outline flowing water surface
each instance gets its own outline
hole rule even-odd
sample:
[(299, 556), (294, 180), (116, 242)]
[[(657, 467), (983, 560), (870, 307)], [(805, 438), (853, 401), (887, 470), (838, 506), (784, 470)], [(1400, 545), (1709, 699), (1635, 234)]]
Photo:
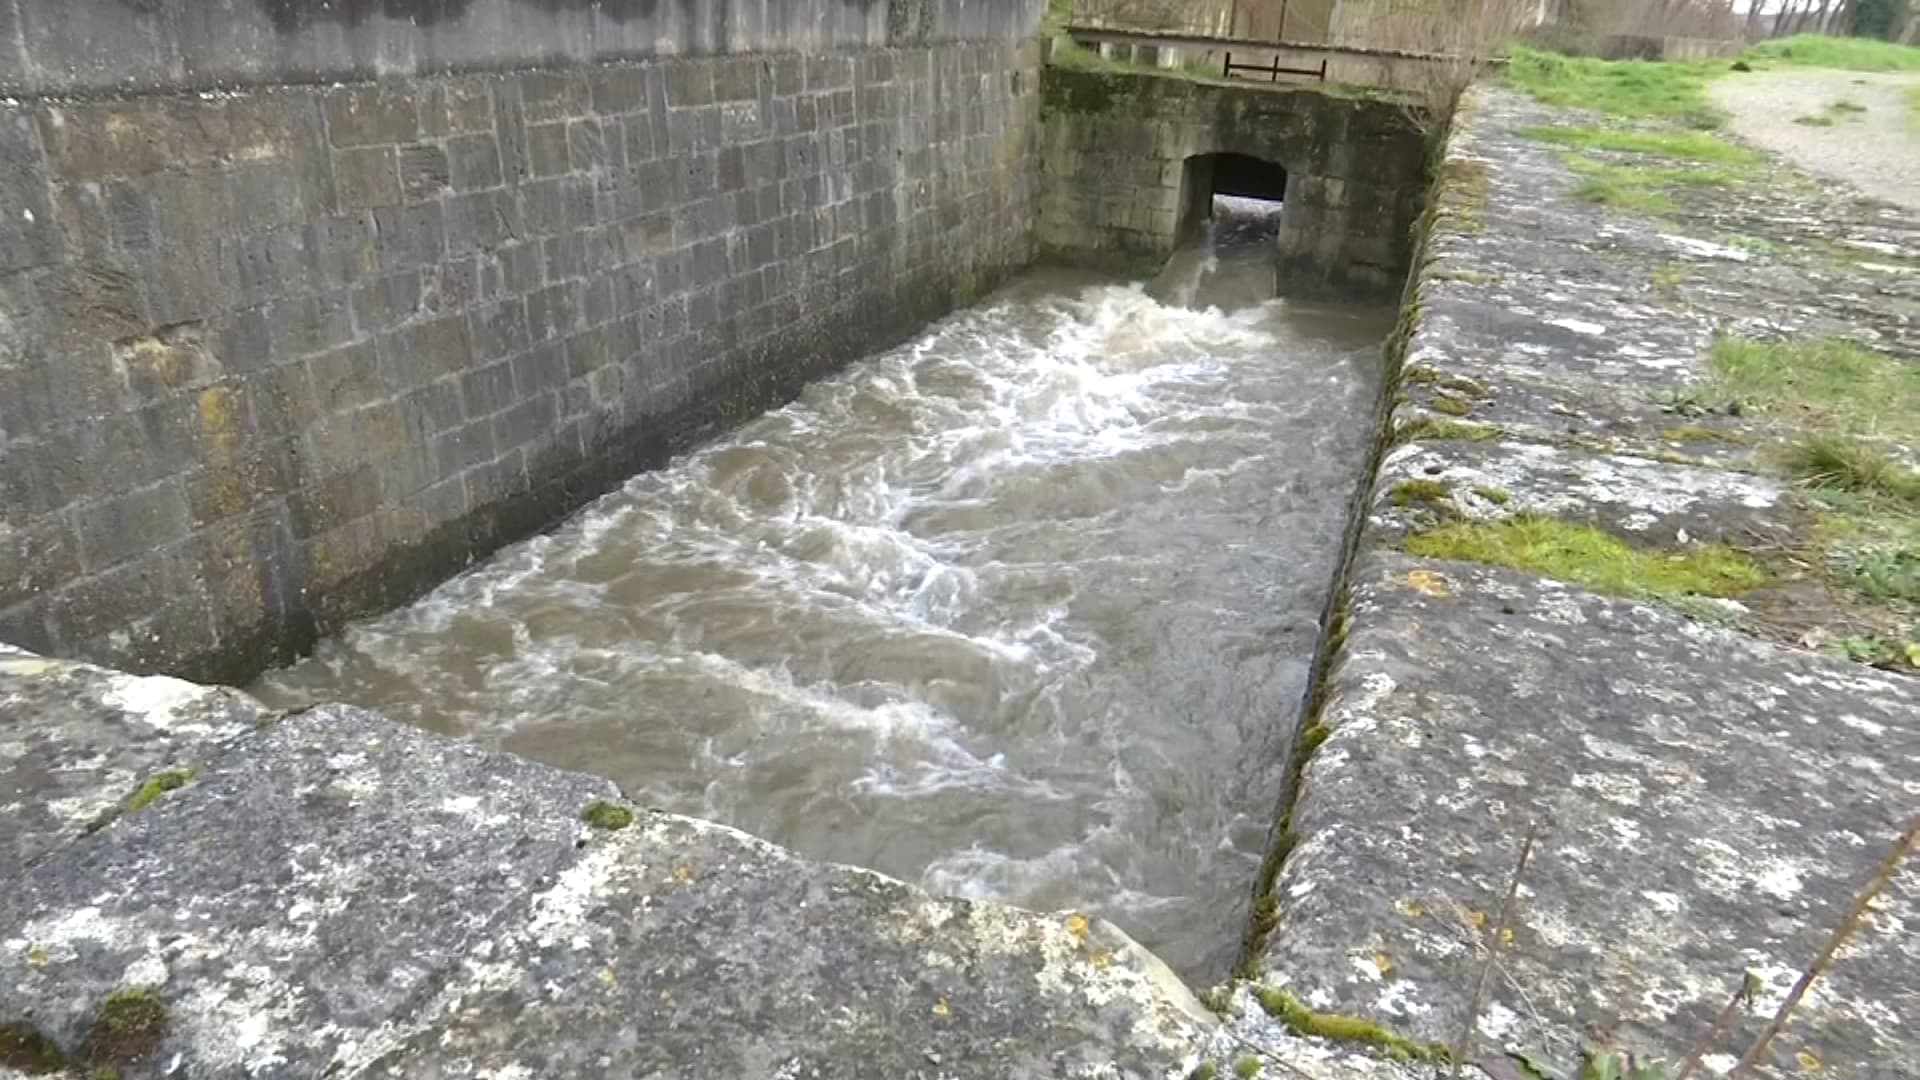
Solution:
[(295, 667), (270, 673), (252, 689), (282, 706), (335, 699), (619, 782), (638, 802), (727, 822), (812, 856), (875, 868), (945, 893), (1104, 914), (1195, 980), (1217, 977), (1237, 947), (1352, 497), (1370, 443), (1385, 313), (1257, 301), (1272, 279), (1204, 251), (1175, 260), (1153, 290), (1037, 271), (909, 343), (809, 387), (800, 398), (592, 503), (551, 533), (507, 548), (408, 607), (356, 624)]

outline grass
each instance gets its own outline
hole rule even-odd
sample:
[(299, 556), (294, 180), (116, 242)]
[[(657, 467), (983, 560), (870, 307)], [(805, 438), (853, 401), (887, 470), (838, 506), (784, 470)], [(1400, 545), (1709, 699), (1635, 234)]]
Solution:
[(1861, 442), (1828, 436), (1820, 436), (1800, 442), (1790, 452), (1790, 464), (1794, 472), (1812, 487), (1885, 497), (1920, 505), (1920, 473), (1896, 463), (1882, 451)]
[(1586, 201), (1652, 213), (1670, 212), (1677, 207), (1669, 189), (1681, 187), (1725, 187), (1739, 183), (1740, 176), (1725, 169), (1620, 165), (1603, 162), (1580, 153), (1566, 152), (1561, 157), (1578, 179), (1573, 195)]
[(1862, 71), (1920, 71), (1920, 48), (1866, 38), (1836, 37), (1813, 34), (1801, 34), (1754, 44), (1742, 54), (1744, 59), (1767, 61), (1784, 64)]
[(1845, 339), (1828, 337), (1766, 342), (1723, 336), (1712, 345), (1711, 362), (1717, 387), (1739, 404), (1743, 412), (1769, 413), (1792, 423), (1843, 436), (1876, 435), (1911, 441), (1920, 438), (1920, 364), (1907, 363)]
[(1613, 595), (1661, 599), (1689, 596), (1735, 597), (1767, 582), (1768, 573), (1749, 557), (1724, 545), (1698, 545), (1675, 551), (1638, 549), (1597, 528), (1544, 517), (1523, 515), (1496, 522), (1466, 522), (1450, 524), (1407, 538), (1407, 551), (1425, 557), (1460, 560), (1533, 572)]
[(1528, 138), (1580, 150), (1638, 153), (1668, 158), (1716, 164), (1755, 164), (1764, 161), (1764, 155), (1708, 132), (1694, 130), (1668, 131), (1570, 126), (1538, 126), (1522, 129), (1520, 134)]
[(1610, 61), (1565, 55), (1524, 46), (1514, 46), (1506, 74), (1507, 81), (1546, 104), (1594, 109), (1613, 116), (1672, 120), (1695, 129), (1713, 129), (1724, 123), (1724, 114), (1709, 104), (1705, 89), (1708, 80), (1724, 66), (1717, 62)]

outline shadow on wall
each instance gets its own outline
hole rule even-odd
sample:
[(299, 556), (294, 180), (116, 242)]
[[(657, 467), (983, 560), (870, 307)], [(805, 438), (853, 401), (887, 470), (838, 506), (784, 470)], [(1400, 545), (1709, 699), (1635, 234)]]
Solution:
[[(374, 16), (407, 21), (422, 27), (464, 17), (473, 0), (252, 0), (279, 32), (290, 32), (319, 23), (331, 22), (354, 26)], [(593, 10), (618, 22), (651, 18), (662, 0), (514, 0), (519, 4), (549, 13)], [(166, 0), (119, 0), (122, 4), (143, 15), (160, 12)], [(841, 0), (847, 5), (869, 10), (878, 0)], [(684, 8), (707, 7), (696, 0), (677, 0)], [(718, 5), (724, 20), (729, 4), (722, 0)]]

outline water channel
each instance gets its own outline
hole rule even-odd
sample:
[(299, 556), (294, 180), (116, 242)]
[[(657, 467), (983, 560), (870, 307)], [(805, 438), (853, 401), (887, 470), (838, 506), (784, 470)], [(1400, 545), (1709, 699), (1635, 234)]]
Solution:
[(1389, 312), (1274, 301), (1262, 243), (1222, 225), (1213, 244), (1184, 251), (1150, 287), (1037, 270), (895, 350), (857, 362), (781, 407), (590, 504), (549, 534), (507, 548), (410, 606), (359, 623), (251, 689), (278, 705), (340, 700), (557, 765), (607, 775), (647, 805), (724, 821), (817, 858), (868, 866), (941, 892), (1047, 909), (1075, 907), (1109, 917), (1199, 985), (1222, 975), (1235, 950), (1275, 804), (1351, 496), (1366, 464)]

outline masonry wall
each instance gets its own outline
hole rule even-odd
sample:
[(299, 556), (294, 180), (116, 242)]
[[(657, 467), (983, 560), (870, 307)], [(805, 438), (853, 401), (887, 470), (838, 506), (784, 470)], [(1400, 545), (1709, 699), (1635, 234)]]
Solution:
[(1394, 301), (1404, 285), (1425, 178), (1425, 139), (1403, 103), (1345, 94), (1322, 88), (1224, 85), (1176, 76), (1047, 68), (1044, 72), (1044, 121), (1038, 237), (1044, 255), (1058, 260), (1155, 266), (1174, 250), (1195, 207), (1204, 207), (1208, 192), (1191, 189), (1207, 172), (1189, 167), (1189, 159), (1226, 151), (1249, 155), (1282, 165), (1288, 174), (1276, 262), (1278, 288), (1285, 296)]
[[(893, 37), (924, 44), (395, 77), (366, 82), (90, 98), (30, 97), (0, 104), (0, 641), (137, 668), (238, 681), (347, 618), (405, 601), (476, 556), (529, 532), (706, 432), (792, 394), (808, 378), (898, 339), (1029, 261), (1038, 120), (1038, 47), (1010, 38), (946, 41), (911, 25)], [(975, 5), (1029, 27), (1025, 4)]]

